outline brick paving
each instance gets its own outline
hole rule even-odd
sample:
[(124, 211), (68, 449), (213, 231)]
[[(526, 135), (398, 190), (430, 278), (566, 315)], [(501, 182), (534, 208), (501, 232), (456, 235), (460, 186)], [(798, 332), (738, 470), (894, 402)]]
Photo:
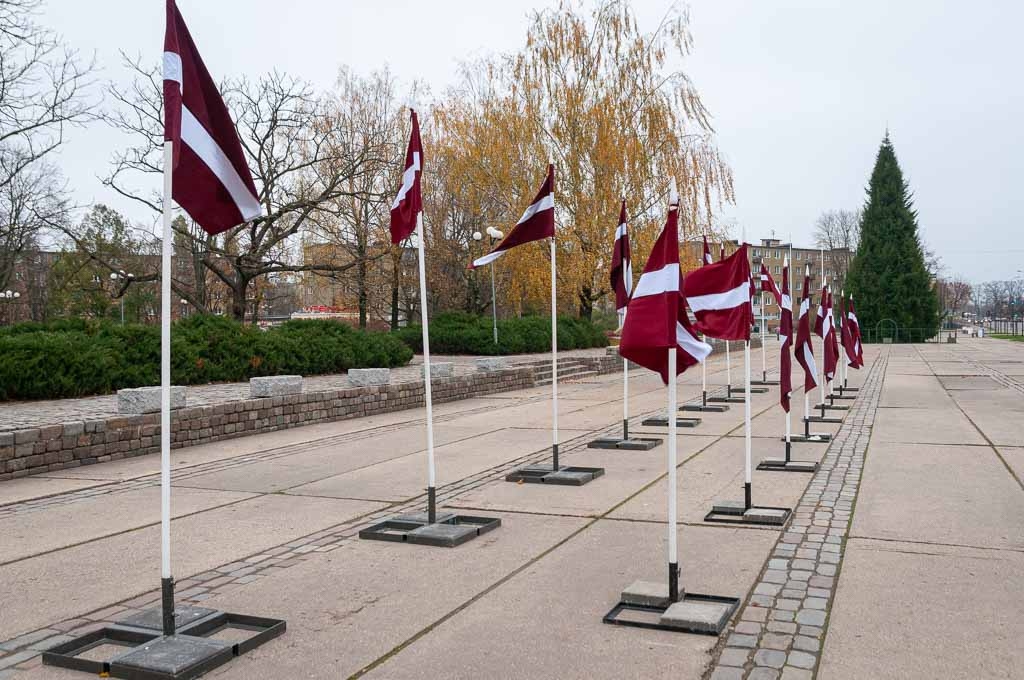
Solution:
[(814, 677), (827, 627), (828, 609), (833, 597), (869, 441), (888, 359), (888, 351), (884, 351), (873, 364), (858, 395), (794, 512), (792, 520), (775, 545), (752, 592), (731, 629), (725, 633), (706, 675), (711, 680), (809, 680)]

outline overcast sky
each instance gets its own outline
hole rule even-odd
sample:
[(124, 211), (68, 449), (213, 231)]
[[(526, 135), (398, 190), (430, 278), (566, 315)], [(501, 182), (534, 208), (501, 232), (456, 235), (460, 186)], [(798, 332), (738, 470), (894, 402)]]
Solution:
[[(823, 210), (860, 207), (873, 160), (887, 125), (914, 196), (923, 239), (942, 257), (947, 273), (977, 281), (1015, 277), (1024, 267), (1024, 133), (1024, 105), (1019, 70), (1024, 60), (1020, 28), (1024, 21), (1024, 4), (1009, 1), (871, 0), (826, 1), (696, 0), (690, 3), (695, 50), (683, 67), (692, 76), (713, 116), (720, 146), (735, 173), (737, 204), (727, 210), (752, 240), (771, 235), (809, 245), (814, 221)], [(422, 78), (437, 94), (456, 81), (460, 60), (519, 48), (523, 42), (529, 11), (557, 4), (548, 0), (287, 0), (177, 0), (214, 78), (259, 74), (275, 68), (329, 88), (342, 64), (364, 73), (386, 65), (404, 82)], [(49, 0), (43, 21), (63, 34), (68, 45), (97, 58), (103, 79), (126, 81), (117, 50), (157, 60), (163, 48), (163, 0)], [(148, 222), (152, 217), (117, 199), (98, 182), (113, 148), (124, 145), (124, 139), (99, 125), (75, 133), (62, 155), (62, 166), (79, 203), (105, 202)], [(669, 3), (661, 0), (633, 0), (644, 29), (652, 30)]]

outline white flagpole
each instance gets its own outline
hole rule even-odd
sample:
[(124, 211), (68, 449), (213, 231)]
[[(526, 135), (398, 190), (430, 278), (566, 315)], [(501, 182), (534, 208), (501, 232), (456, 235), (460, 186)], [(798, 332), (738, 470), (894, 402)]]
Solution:
[(431, 367), (429, 341), (429, 324), (427, 302), (425, 268), (425, 241), (422, 212), (418, 212), (416, 218), (420, 303), (422, 340), (424, 361), (424, 388), (426, 412), (428, 467), (428, 522), (433, 525), (436, 520), (436, 487), (432, 409)]
[(169, 636), (175, 634), (174, 587), (171, 569), (170, 538), (170, 500), (171, 496), (170, 463), (171, 425), (170, 409), (171, 365), (171, 288), (173, 243), (172, 216), (173, 141), (165, 141), (163, 164), (163, 206), (161, 276), (161, 466), (161, 567), (162, 627), (164, 635)]
[[(825, 346), (824, 315), (823, 318), (822, 340), (821, 367), (819, 386), (820, 396), (822, 407), (822, 416), (824, 417), (825, 408), (824, 407), (825, 402), (824, 349)], [(825, 282), (824, 267), (823, 248), (819, 250), (820, 259), (820, 268), (823, 296), (826, 289)], [(823, 299), (819, 299), (819, 309), (827, 302)]]
[(727, 378), (727, 397), (731, 397), (731, 368), (730, 345), (730, 341), (726, 339), (725, 344), (726, 350), (725, 357), (726, 355)]
[[(623, 356), (623, 440), (629, 440), (628, 427), (629, 408), (628, 403), (628, 360)], [(624, 326), (625, 313), (623, 313), (620, 324), (620, 328)]]
[(558, 408), (558, 399), (557, 344), (557, 305), (556, 282), (556, 242), (553, 236), (550, 241), (551, 277), (551, 304), (552, 346), (552, 403), (553, 427), (552, 431), (553, 441), (553, 471), (557, 471), (559, 467)]
[(679, 572), (678, 567), (677, 524), (677, 473), (676, 469), (677, 461), (677, 423), (674, 415), (677, 409), (677, 397), (676, 393), (677, 381), (676, 374), (677, 358), (675, 348), (668, 348), (668, 375), (669, 379), (667, 388), (668, 430), (667, 464), (668, 470), (668, 546), (669, 594), (670, 602), (676, 602), (679, 596), (678, 583)]
[[(804, 389), (804, 412), (805, 434), (809, 438), (809, 426), (810, 408), (809, 404), (810, 396), (810, 390)], [(805, 278), (809, 277), (809, 264), (805, 263)], [(809, 332), (808, 337), (808, 342), (811, 342), (811, 335)], [(806, 313), (809, 315), (810, 311), (810, 305), (808, 305), (808, 309)], [(798, 347), (796, 351), (801, 351)], [(817, 378), (816, 371), (815, 372), (815, 378)], [(808, 324), (810, 320), (808, 317)]]
[(761, 317), (760, 332), (761, 345), (762, 365), (762, 382), (767, 384), (766, 363), (765, 334), (765, 302), (766, 298), (762, 290), (759, 294), (760, 298)]
[(751, 413), (750, 390), (751, 383), (750, 372), (750, 340), (744, 342), (745, 372), (745, 380), (746, 390), (744, 399), (745, 425), (745, 506), (748, 510), (752, 505), (751, 497), (751, 483), (752, 479), (751, 466)]
[[(702, 395), (702, 406), (707, 406), (707, 395), (706, 372), (706, 361), (701, 361), (701, 373)], [(706, 342), (706, 336), (701, 335), (701, 339)]]

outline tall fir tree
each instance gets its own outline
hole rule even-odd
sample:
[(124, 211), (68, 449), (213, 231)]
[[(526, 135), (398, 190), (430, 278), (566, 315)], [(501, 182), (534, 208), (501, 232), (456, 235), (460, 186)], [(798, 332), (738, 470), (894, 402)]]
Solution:
[[(926, 267), (910, 190), (904, 179), (888, 131), (879, 149), (867, 192), (868, 198), (863, 212), (859, 245), (846, 280), (847, 291), (853, 294), (860, 324), (865, 331), (865, 338), (890, 335), (901, 340), (919, 341), (931, 336), (939, 323), (937, 298), (930, 275)], [(893, 325), (886, 320), (894, 321), (899, 331), (898, 337), (893, 331)]]

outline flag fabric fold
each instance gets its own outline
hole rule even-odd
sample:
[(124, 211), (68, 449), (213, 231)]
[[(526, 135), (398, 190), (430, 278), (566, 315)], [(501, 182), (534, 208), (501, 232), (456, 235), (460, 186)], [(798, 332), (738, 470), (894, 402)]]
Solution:
[(761, 292), (772, 293), (777, 305), (781, 307), (782, 303), (782, 294), (766, 266), (762, 261), (760, 269), (760, 288)]
[(834, 380), (839, 356), (833, 312), (833, 298), (831, 290), (827, 291), (824, 305), (825, 311), (823, 325), (823, 339), (824, 373), (826, 382)]
[(686, 301), (696, 317), (695, 329), (709, 337), (728, 340), (749, 340), (753, 317), (751, 301), (751, 279), (749, 263), (747, 256), (748, 244), (742, 244), (733, 254), (716, 263), (708, 264), (689, 274), (684, 281)]
[(410, 236), (417, 228), (417, 216), (422, 210), (421, 178), (423, 167), (423, 153), (417, 114), (411, 109), (411, 131), (401, 183), (390, 211), (390, 231), (392, 244), (398, 244)]
[(623, 198), (621, 206), (618, 226), (615, 232), (610, 279), (612, 288), (614, 292), (620, 327), (623, 323), (633, 286), (633, 276), (631, 262), (631, 251), (627, 223), (626, 202)]
[(205, 66), (174, 0), (167, 0), (163, 64), (164, 140), (173, 144), (172, 197), (206, 233), (216, 234), (257, 218), (262, 212), (256, 189), (233, 121), (214, 81)]
[(713, 259), (707, 239), (707, 235), (703, 235), (703, 242), (702, 265), (707, 264), (713, 263)]
[(810, 277), (809, 272), (805, 271), (798, 321), (795, 352), (796, 360), (804, 370), (804, 385), (805, 393), (817, 386), (817, 370), (813, 352), (809, 314), (810, 306)]
[(859, 322), (856, 316), (852, 293), (848, 300), (848, 306), (846, 316), (848, 324), (850, 328), (853, 362), (849, 365), (859, 370), (864, 365), (863, 352)]
[(630, 300), (619, 347), (621, 356), (660, 374), (664, 384), (668, 383), (668, 349), (676, 349), (676, 371), (677, 375), (705, 359), (711, 353), (711, 347), (697, 338), (688, 318), (679, 263), (678, 242), (678, 208), (671, 206), (665, 226), (654, 246)]
[(827, 311), (827, 301), (828, 291), (827, 284), (823, 281), (822, 290), (821, 288), (818, 308), (814, 324), (814, 334), (823, 339), (825, 335), (825, 318)]
[(509, 249), (530, 242), (555, 236), (554, 201), (554, 164), (549, 164), (547, 177), (537, 194), (516, 225), (491, 252), (473, 261), (469, 268), (476, 268), (491, 263), (500, 257)]
[(791, 377), (792, 371), (792, 352), (793, 336), (792, 302), (790, 294), (788, 261), (783, 265), (782, 278), (782, 288), (779, 292), (780, 308), (780, 324), (779, 328), (780, 348), (780, 403), (783, 409), (788, 413), (791, 405), (792, 383)]

